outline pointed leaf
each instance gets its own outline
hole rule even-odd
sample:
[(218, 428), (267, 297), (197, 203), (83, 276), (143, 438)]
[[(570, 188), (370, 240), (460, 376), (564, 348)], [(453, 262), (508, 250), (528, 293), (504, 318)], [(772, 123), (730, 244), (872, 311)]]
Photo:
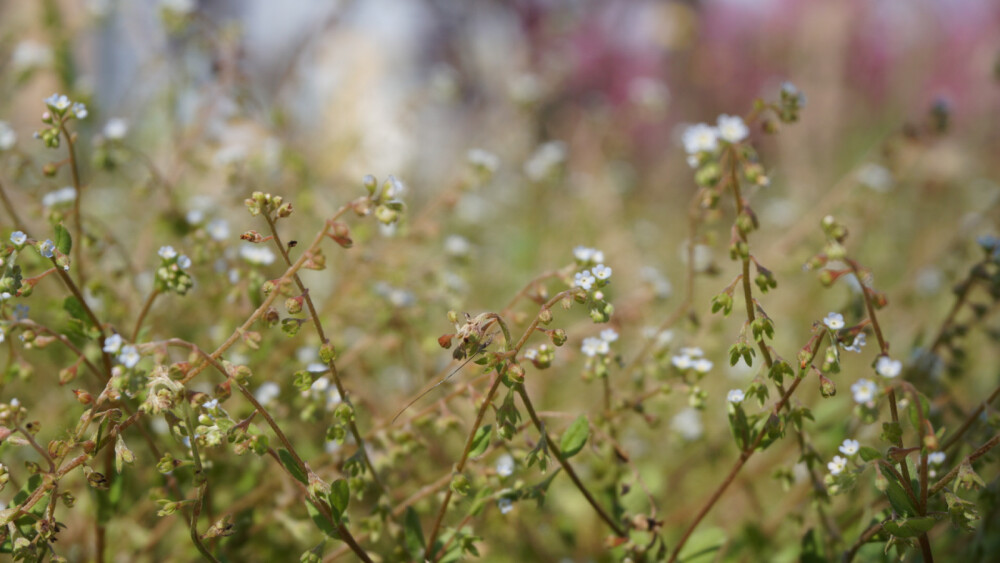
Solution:
[(346, 510), (348, 506), (350, 498), (350, 490), (348, 482), (345, 479), (341, 478), (334, 481), (331, 485), (331, 491), (329, 495), (329, 499), (335, 519), (339, 521)]
[(489, 446), (492, 425), (485, 425), (477, 430), (473, 438), (472, 447), (469, 454), (469, 458), (475, 458), (483, 454)]
[(304, 484), (308, 486), (308, 480), (304, 471), (298, 464), (293, 456), (286, 449), (279, 449), (278, 453), (280, 461), (294, 478)]
[(69, 255), (72, 247), (72, 239), (68, 229), (61, 223), (55, 226), (55, 245), (59, 252), (65, 255)]
[(589, 422), (586, 415), (580, 415), (570, 426), (563, 435), (560, 442), (560, 450), (567, 459), (577, 454), (584, 446), (589, 435)]

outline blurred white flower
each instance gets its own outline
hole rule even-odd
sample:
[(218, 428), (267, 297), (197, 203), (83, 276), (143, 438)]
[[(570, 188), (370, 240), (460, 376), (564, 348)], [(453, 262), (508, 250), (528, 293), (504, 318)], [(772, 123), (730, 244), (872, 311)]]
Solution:
[(855, 403), (864, 404), (871, 402), (874, 398), (878, 390), (876, 384), (866, 379), (862, 378), (855, 383), (851, 385), (851, 389)]
[(845, 325), (843, 316), (839, 313), (831, 312), (823, 319), (823, 323), (832, 330), (838, 330), (844, 327)]
[(0, 121), (0, 151), (4, 151), (13, 148), (16, 143), (17, 137), (16, 131), (10, 126), (10, 124), (4, 121)]
[(510, 476), (513, 472), (515, 466), (513, 457), (508, 454), (503, 454), (497, 459), (496, 466), (496, 471), (499, 476), (504, 477)]
[(902, 371), (902, 363), (898, 360), (893, 360), (887, 356), (880, 356), (877, 361), (875, 368), (877, 373), (883, 377), (894, 378), (898, 376)]
[(10, 59), (12, 67), (17, 71), (21, 71), (48, 66), (52, 60), (52, 49), (47, 45), (31, 40), (23, 40), (15, 47)]
[(859, 449), (859, 441), (850, 439), (845, 439), (842, 444), (839, 448), (839, 451), (849, 457), (854, 455), (858, 453)]
[(733, 389), (728, 392), (727, 397), (727, 402), (734, 404), (739, 404), (743, 402), (745, 398), (745, 394), (743, 390), (737, 389)]
[(749, 129), (741, 117), (723, 114), (718, 117), (717, 122), (717, 128), (719, 136), (725, 141), (731, 143), (737, 143), (743, 141), (749, 134)]
[(240, 247), (240, 256), (249, 263), (257, 265), (268, 265), (274, 262), (275, 256), (273, 252), (266, 246), (251, 244), (245, 244)]
[(833, 460), (828, 463), (828, 469), (832, 475), (839, 475), (846, 467), (847, 463), (847, 459), (840, 456), (834, 456)]
[(72, 186), (67, 186), (60, 189), (47, 193), (42, 199), (43, 206), (48, 207), (52, 207), (73, 202), (76, 197), (76, 189)]
[(689, 127), (684, 131), (682, 139), (686, 152), (690, 155), (694, 155), (701, 152), (713, 152), (717, 150), (718, 146), (718, 137), (719, 133), (715, 128), (703, 123), (699, 123)]
[(671, 421), (671, 428), (676, 432), (684, 439), (688, 441), (696, 440), (702, 436), (703, 432), (703, 427), (700, 412), (693, 408), (686, 408), (675, 415)]

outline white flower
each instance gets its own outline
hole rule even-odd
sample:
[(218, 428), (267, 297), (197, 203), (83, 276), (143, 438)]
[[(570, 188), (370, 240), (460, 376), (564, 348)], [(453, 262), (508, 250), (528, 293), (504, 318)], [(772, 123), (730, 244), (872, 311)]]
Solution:
[(704, 356), (703, 350), (698, 347), (683, 347), (679, 350), (679, 354), (689, 356), (693, 358), (699, 358)]
[(0, 151), (9, 150), (15, 145), (17, 138), (16, 131), (6, 122), (0, 120)]
[(596, 280), (594, 276), (592, 276), (590, 270), (583, 270), (582, 272), (578, 272), (574, 277), (574, 286), (583, 288), (584, 290), (589, 291), (592, 287)]
[(847, 463), (847, 459), (840, 456), (834, 456), (833, 460), (828, 463), (828, 469), (832, 475), (839, 475), (846, 467)]
[(165, 260), (169, 260), (175, 258), (177, 255), (176, 251), (174, 250), (172, 246), (162, 246), (158, 251), (158, 255)]
[(262, 405), (266, 406), (272, 402), (276, 398), (280, 395), (280, 386), (274, 382), (266, 381), (255, 391), (255, 397)]
[(699, 160), (697, 156), (691, 155), (690, 155), (686, 157), (686, 161), (690, 168), (697, 168), (699, 164)]
[(44, 207), (53, 207), (62, 204), (70, 203), (74, 201), (77, 193), (75, 188), (72, 186), (67, 186), (49, 193), (42, 197), (42, 203)]
[(737, 389), (733, 389), (728, 392), (727, 397), (727, 402), (734, 404), (739, 404), (743, 402), (745, 398), (745, 394), (743, 390)]
[(823, 323), (829, 328), (833, 330), (839, 330), (845, 326), (844, 320), (842, 315), (838, 313), (831, 312), (823, 319)]
[(599, 280), (606, 280), (610, 278), (612, 274), (612, 269), (608, 267), (603, 264), (597, 264), (591, 271), (594, 276)]
[(218, 218), (209, 222), (205, 227), (206, 231), (211, 238), (217, 241), (223, 241), (229, 237), (229, 229), (228, 224), (224, 219)]
[(671, 363), (679, 369), (684, 370), (688, 369), (692, 367), (693, 361), (691, 357), (687, 355), (681, 354), (683, 355), (676, 355), (671, 358)]
[(52, 258), (54, 254), (55, 245), (52, 241), (48, 239), (41, 243), (38, 249), (40, 253), (43, 256), (47, 258)]
[(31, 40), (25, 40), (18, 43), (11, 56), (11, 64), (13, 68), (21, 71), (35, 68), (48, 66), (51, 62), (52, 58), (52, 51), (47, 45)]
[(212, 399), (203, 404), (203, 407), (207, 410), (214, 409), (218, 407), (219, 403), (218, 399)]
[(508, 454), (503, 454), (497, 459), (496, 466), (496, 471), (499, 476), (504, 477), (510, 476), (513, 472), (514, 468), (514, 460), (512, 456)]
[(103, 351), (110, 354), (117, 354), (120, 350), (123, 343), (123, 339), (120, 335), (116, 333), (106, 338), (104, 341)]
[(600, 336), (601, 340), (603, 340), (609, 343), (612, 342), (617, 341), (619, 337), (618, 333), (612, 328), (608, 328), (601, 331)]
[(871, 402), (874, 398), (878, 390), (876, 384), (866, 379), (862, 378), (855, 383), (851, 385), (851, 389), (855, 402), (862, 404)]
[(14, 245), (19, 246), (23, 245), (27, 239), (27, 235), (21, 231), (16, 231), (11, 234), (10, 240)]
[(898, 376), (902, 371), (902, 363), (898, 360), (893, 360), (887, 356), (880, 356), (876, 363), (876, 372), (883, 377), (894, 378)]
[(945, 452), (939, 451), (928, 454), (927, 458), (929, 463), (935, 465), (939, 465), (943, 464), (946, 458)]
[(141, 357), (136, 347), (131, 345), (126, 345), (121, 349), (121, 353), (118, 358), (123, 365), (130, 369), (136, 366), (141, 358)]
[(692, 441), (700, 438), (703, 432), (703, 427), (700, 414), (696, 409), (690, 407), (681, 411), (671, 419), (671, 428), (687, 441)]
[(72, 111), (77, 119), (85, 119), (88, 115), (88, 111), (84, 103), (77, 102), (72, 105)]
[(62, 112), (71, 107), (72, 103), (66, 95), (62, 95), (55, 93), (44, 100), (47, 106), (54, 111)]
[(861, 332), (856, 335), (851, 345), (849, 346), (844, 346), (844, 350), (859, 353), (863, 350), (862, 349), (866, 344), (866, 337), (865, 333)]
[(719, 132), (714, 128), (704, 123), (700, 123), (689, 127), (684, 131), (682, 139), (686, 152), (690, 155), (695, 155), (701, 152), (713, 152), (717, 150), (718, 146), (718, 138)]
[(531, 348), (526, 351), (523, 356), (525, 359), (533, 361), (538, 358), (538, 349)]
[(850, 439), (845, 439), (839, 449), (840, 452), (849, 457), (854, 455), (858, 453), (859, 449), (859, 441)]
[(713, 366), (713, 362), (704, 358), (698, 358), (693, 360), (692, 366), (696, 372), (704, 374), (711, 370)]
[(584, 339), (581, 348), (582, 353), (589, 357), (593, 357), (597, 355), (605, 355), (609, 353), (610, 349), (608, 342), (600, 338), (589, 337)]
[(467, 151), (466, 157), (468, 162), (475, 167), (492, 174), (500, 167), (500, 160), (498, 156), (485, 150), (477, 148), (472, 148)]
[(259, 265), (268, 265), (274, 262), (275, 256), (273, 252), (268, 247), (251, 244), (244, 244), (240, 249), (240, 256), (249, 263)]
[(506, 514), (510, 512), (513, 508), (513, 502), (508, 498), (502, 498), (497, 501), (498, 508), (502, 514)]
[(112, 140), (120, 140), (124, 138), (128, 131), (128, 123), (125, 119), (116, 117), (108, 120), (103, 129), (103, 133), (106, 138)]
[(192, 263), (191, 259), (185, 255), (181, 255), (177, 261), (177, 265), (182, 269), (187, 269), (191, 267)]
[(467, 239), (459, 235), (449, 235), (444, 242), (444, 250), (449, 256), (460, 257), (467, 256), (471, 250), (471, 244)]
[(883, 166), (873, 163), (868, 163), (858, 170), (856, 178), (861, 184), (878, 193), (885, 193), (891, 190), (893, 186), (894, 180), (891, 172)]
[(737, 143), (746, 139), (749, 133), (749, 129), (741, 117), (723, 114), (718, 117), (717, 122), (717, 128), (719, 136), (725, 141), (731, 143)]
[(524, 164), (524, 173), (531, 180), (537, 182), (545, 179), (551, 176), (567, 159), (567, 149), (565, 144), (561, 141), (551, 141), (540, 145)]

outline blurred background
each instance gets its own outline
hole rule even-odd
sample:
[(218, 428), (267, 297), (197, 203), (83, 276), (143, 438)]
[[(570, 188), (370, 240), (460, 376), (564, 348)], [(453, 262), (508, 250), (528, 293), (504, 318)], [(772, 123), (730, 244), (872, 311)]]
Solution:
[[(355, 249), (328, 249), (328, 270), (303, 276), (343, 356), (346, 384), (362, 406), (361, 429), (381, 428), (374, 454), (390, 465), (388, 419), (452, 364), (435, 339), (452, 330), (446, 312), (501, 310), (530, 279), (571, 263), (576, 245), (601, 249), (615, 274), (609, 290), (622, 365), (627, 365), (684, 297), (686, 247), (698, 244), (692, 314), (661, 339), (666, 349), (700, 345), (717, 366), (702, 385), (711, 395), (706, 411), (688, 412), (684, 392), (652, 398), (641, 413), (622, 413), (620, 441), (644, 476), (672, 541), (735, 457), (721, 400), (726, 390), (749, 382), (757, 368), (729, 367), (725, 353), (740, 331), (740, 320), (709, 315), (709, 302), (739, 271), (727, 254), (731, 204), (710, 215), (691, 235), (687, 211), (696, 187), (679, 138), (685, 127), (725, 114), (748, 115), (756, 98), (776, 99), (782, 82), (793, 82), (808, 99), (800, 120), (769, 136), (755, 126), (750, 134), (772, 183), (749, 196), (762, 225), (751, 237), (752, 253), (778, 277), (779, 288), (760, 299), (778, 329), (774, 346), (790, 359), (808, 338), (810, 326), (832, 310), (862, 316), (856, 292), (845, 282), (826, 290), (801, 265), (823, 247), (819, 219), (832, 213), (851, 230), (847, 249), (872, 270), (875, 286), (890, 298), (881, 320), (898, 359), (933, 335), (952, 303), (950, 288), (978, 257), (975, 237), (998, 234), (1000, 194), (1000, 4), (992, 0), (715, 0), (697, 1), (583, 0), (149, 1), (0, 1), (0, 160), (0, 179), (23, 218), (43, 239), (52, 210), (43, 197), (68, 183), (66, 172), (44, 178), (40, 165), (59, 158), (33, 138), (46, 97), (56, 91), (87, 103), (91, 115), (79, 123), (92, 247), (101, 260), (88, 290), (109, 322), (130, 326), (149, 291), (157, 247), (170, 244), (194, 258), (195, 287), (188, 296), (160, 300), (150, 314), (148, 340), (179, 334), (212, 350), (253, 310), (259, 281), (279, 276), (283, 267), (240, 254), (239, 232), (266, 227), (247, 215), (242, 202), (254, 189), (284, 195), (298, 209), (283, 238), (308, 241), (337, 207), (362, 194), (361, 177), (395, 175), (405, 186), (406, 218), (394, 229), (353, 222)], [(722, 556), (744, 561), (755, 548), (789, 561), (798, 553), (799, 528), (782, 537), (782, 523), (810, 506), (801, 471), (787, 496), (769, 477), (775, 466), (797, 462), (798, 449), (789, 440), (760, 459), (702, 525), (729, 538)], [(520, 504), (513, 515), (487, 514), (498, 526), (477, 525), (487, 560), (606, 560), (602, 528), (565, 480), (558, 481), (544, 507)], [(329, 455), (331, 475), (341, 459), (323, 443), (323, 409), (295, 418), (311, 400), (290, 386), (291, 373), (315, 361), (316, 338), (305, 331), (294, 340), (268, 333), (261, 350), (235, 349), (261, 377), (282, 385), (275, 409), (289, 417), (313, 456)], [(529, 371), (529, 385), (539, 408), (572, 416), (601, 410), (601, 385), (581, 382), (580, 341), (604, 329), (576, 309), (556, 318), (572, 337), (550, 371)], [(846, 359), (836, 399), (822, 402), (817, 388), (804, 389), (799, 400), (815, 409), (814, 448), (826, 460), (845, 436), (875, 442), (880, 429), (850, 421), (849, 384), (871, 373), (872, 350)], [(978, 332), (960, 372), (932, 372), (926, 390), (966, 409), (996, 385), (999, 355)], [(476, 390), (463, 403), (437, 407), (436, 416), (456, 418), (440, 444), (426, 444), (410, 472), (391, 473), (400, 498), (439, 477), (459, 455)], [(157, 521), (148, 500), (141, 517), (118, 520), (127, 554), (142, 549), (153, 561), (171, 551), (142, 528)], [(27, 378), (7, 378), (2, 394), (53, 409), (73, 402), (66, 389), (44, 394)], [(612, 384), (619, 399), (642, 393), (667, 369), (654, 363)], [(257, 555), (302, 542), (258, 521)], [(9, 350), (7, 359), (60, 369), (68, 354)], [(416, 406), (423, 409), (473, 379), (471, 370)], [(587, 479), (608, 480), (599, 455), (582, 459)], [(858, 517), (833, 499), (833, 513), (848, 531)], [(266, 460), (255, 460), (245, 495), (266, 473)], [(85, 528), (70, 524), (66, 543), (86, 545)], [(633, 511), (649, 510), (640, 494), (625, 500)], [(58, 319), (36, 299), (31, 315)], [(108, 151), (107, 138), (124, 139), (123, 149)], [(437, 503), (419, 509), (426, 524)], [(4, 237), (14, 225), (1, 213)], [(186, 532), (165, 527), (159, 538)]]

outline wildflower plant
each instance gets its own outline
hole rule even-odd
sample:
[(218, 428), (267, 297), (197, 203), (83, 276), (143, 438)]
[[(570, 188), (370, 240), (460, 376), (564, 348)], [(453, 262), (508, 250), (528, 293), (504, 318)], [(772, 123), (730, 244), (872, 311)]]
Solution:
[[(364, 561), (552, 560), (567, 555), (619, 561), (689, 561), (705, 554), (724, 559), (770, 559), (784, 552), (808, 561), (922, 555), (965, 549), (982, 555), (998, 544), (982, 531), (996, 516), (997, 388), (971, 400), (956, 384), (992, 357), (1000, 283), (1000, 238), (981, 236), (937, 328), (921, 308), (921, 333), (911, 335), (893, 311), (917, 305), (895, 297), (893, 265), (872, 258), (863, 236), (849, 236), (850, 208), (824, 211), (809, 227), (820, 240), (798, 240), (795, 253), (770, 251), (769, 203), (785, 185), (770, 140), (808, 115), (805, 95), (789, 82), (737, 115), (738, 108), (686, 127), (664, 154), (681, 163), (686, 241), (656, 239), (656, 252), (636, 252), (604, 223), (585, 224), (574, 215), (590, 203), (571, 189), (588, 182), (586, 147), (554, 138), (534, 139), (516, 158), (480, 148), (458, 150), (454, 174), (438, 189), (411, 165), (392, 175), (332, 173), (317, 161), (328, 155), (281, 135), (287, 116), (274, 116), (264, 141), (220, 148), (217, 128), (253, 113), (235, 94), (208, 125), (183, 130), (175, 159), (157, 155), (142, 117), (115, 117), (76, 89), (35, 101), (42, 121), (33, 150), (0, 115), (0, 236), (0, 551), (18, 560), (69, 560), (86, 552), (99, 561), (143, 554), (162, 560), (333, 559), (344, 556)], [(179, 44), (203, 31), (197, 2), (174, 0), (158, 6), (167, 31)], [(517, 81), (514, 109), (540, 119), (543, 90), (530, 76)], [(899, 136), (932, 144), (944, 118), (937, 107), (925, 129)], [(228, 33), (201, 43), (225, 66)], [(682, 248), (680, 264), (662, 263), (664, 248)], [(108, 209), (129, 195), (135, 208)], [(535, 236), (529, 223), (558, 236)]]

